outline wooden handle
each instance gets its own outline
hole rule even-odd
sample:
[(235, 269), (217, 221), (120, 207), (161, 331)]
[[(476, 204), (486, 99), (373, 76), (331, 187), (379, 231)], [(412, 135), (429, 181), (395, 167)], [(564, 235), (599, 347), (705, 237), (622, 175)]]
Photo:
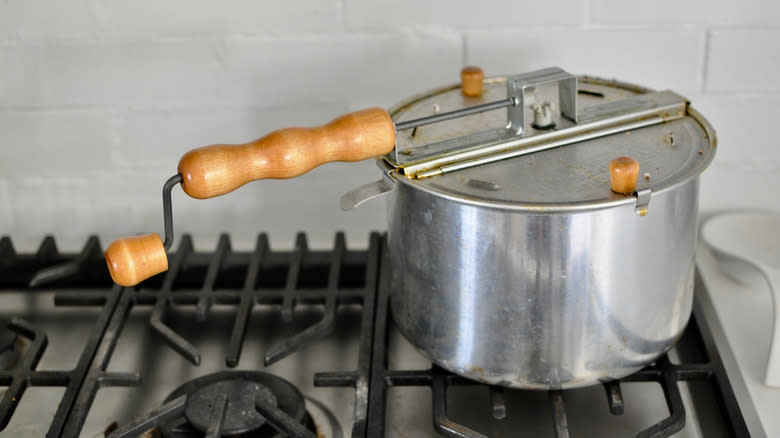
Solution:
[(381, 108), (371, 108), (344, 115), (320, 127), (306, 128), (293, 127), (275, 131), (256, 141), (241, 145), (212, 145), (193, 150), (184, 155), (179, 163), (178, 171), (183, 177), (182, 188), (190, 196), (201, 199), (214, 197), (230, 192), (247, 183), (258, 179), (269, 178), (281, 179), (298, 176), (323, 163), (335, 161), (357, 161), (386, 154), (393, 148), (395, 141), (395, 126), (389, 114)]
[(461, 74), (462, 95), (469, 97), (480, 97), (483, 93), (483, 86), (484, 74), (481, 68), (473, 66), (469, 66), (462, 69)]
[(168, 269), (167, 255), (163, 243), (157, 234), (148, 234), (144, 235), (118, 239), (110, 244), (105, 251), (105, 256), (109, 271), (114, 282), (122, 286), (134, 286), (142, 281)]
[(629, 195), (636, 191), (637, 179), (639, 174), (640, 166), (638, 162), (634, 159), (629, 157), (619, 157), (612, 160), (609, 165), (611, 189), (617, 193)]

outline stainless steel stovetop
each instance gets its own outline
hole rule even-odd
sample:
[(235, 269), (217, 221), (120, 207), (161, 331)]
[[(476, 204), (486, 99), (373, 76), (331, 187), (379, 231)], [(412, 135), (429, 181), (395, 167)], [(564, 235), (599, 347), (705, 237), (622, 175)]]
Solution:
[[(171, 270), (134, 288), (111, 287), (97, 240), (88, 242), (83, 253), (60, 255), (49, 238), (36, 254), (16, 254), (8, 237), (0, 242), (0, 319), (20, 336), (10, 345), (0, 345), (0, 364), (15, 363), (0, 372), (0, 383), (6, 386), (0, 408), (4, 436), (129, 436), (130, 425), (143, 419), (151, 437), (187, 415), (153, 419), (175, 388), (193, 379), (227, 370), (263, 371), (286, 379), (300, 389), (319, 436), (385, 437), (476, 436), (592, 437), (667, 436), (696, 437), (749, 436), (739, 406), (712, 343), (699, 303), (684, 338), (666, 358), (618, 383), (561, 392), (503, 390), (454, 376), (437, 368), (417, 352), (393, 326), (387, 307), (389, 265), (383, 257), (383, 237), (374, 233), (367, 249), (347, 249), (340, 235), (331, 251), (307, 250), (305, 236), (299, 234), (294, 251), (276, 251), (260, 236), (255, 252), (232, 252), (227, 237), (222, 237), (216, 252), (196, 253), (186, 235), (171, 260)], [(65, 264), (65, 268), (32, 289), (27, 284), (43, 268)], [(265, 426), (273, 437), (276, 428)]]

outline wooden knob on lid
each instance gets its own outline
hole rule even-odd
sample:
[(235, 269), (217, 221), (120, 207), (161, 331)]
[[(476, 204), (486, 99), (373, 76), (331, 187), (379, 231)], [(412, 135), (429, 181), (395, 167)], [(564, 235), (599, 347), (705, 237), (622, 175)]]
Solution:
[(133, 286), (144, 280), (168, 269), (167, 255), (163, 243), (157, 233), (118, 239), (110, 244), (105, 251), (105, 256), (109, 271), (114, 282), (122, 286)]
[(479, 67), (473, 66), (469, 66), (462, 69), (461, 73), (462, 91), (462, 95), (469, 97), (480, 97), (483, 93), (483, 87), (484, 73)]
[(619, 157), (612, 160), (609, 166), (611, 190), (617, 193), (629, 195), (635, 193), (640, 167), (639, 163), (635, 159), (628, 157)]

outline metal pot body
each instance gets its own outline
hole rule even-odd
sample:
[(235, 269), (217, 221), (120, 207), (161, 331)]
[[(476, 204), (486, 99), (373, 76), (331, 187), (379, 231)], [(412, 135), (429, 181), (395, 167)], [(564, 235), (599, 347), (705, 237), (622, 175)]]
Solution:
[(400, 181), (392, 192), (389, 213), (389, 250), (393, 269), (391, 302), (394, 319), (404, 335), (434, 363), (457, 374), (491, 384), (528, 389), (558, 389), (580, 387), (623, 377), (642, 368), (667, 351), (681, 335), (692, 311), (695, 243), (697, 235), (698, 176), (653, 196), (646, 216), (635, 215), (634, 204), (624, 204), (586, 211), (546, 213), (542, 211), (528, 212), (471, 204), (445, 198)]

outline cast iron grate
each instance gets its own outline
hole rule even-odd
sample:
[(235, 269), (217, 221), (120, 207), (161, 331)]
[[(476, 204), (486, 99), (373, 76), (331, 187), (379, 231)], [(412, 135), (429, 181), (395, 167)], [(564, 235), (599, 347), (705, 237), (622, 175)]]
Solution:
[[(200, 352), (165, 323), (166, 312), (173, 306), (194, 309), (196, 318), (207, 321), (210, 307), (215, 304), (233, 306), (237, 310), (225, 360), (226, 367), (238, 366), (252, 308), (257, 305), (277, 305), (280, 309), (283, 321), (291, 322), (296, 304), (321, 305), (324, 309), (321, 321), (270, 349), (263, 358), (267, 366), (293, 353), (298, 347), (332, 331), (337, 306), (358, 304), (372, 311), (378, 273), (381, 235), (372, 232), (367, 250), (347, 250), (343, 233), (337, 233), (333, 250), (309, 251), (305, 234), (298, 233), (293, 251), (272, 251), (266, 234), (259, 235), (253, 252), (232, 252), (227, 235), (220, 236), (216, 250), (207, 254), (194, 251), (190, 235), (184, 235), (176, 252), (170, 254), (169, 270), (132, 288), (123, 288), (112, 284), (105, 266), (100, 243), (96, 237), (90, 237), (80, 254), (60, 254), (52, 237), (46, 237), (35, 254), (17, 254), (9, 237), (0, 238), (0, 292), (9, 291), (34, 293), (38, 287), (56, 291), (54, 301), (56, 306), (102, 306), (102, 311), (76, 369), (67, 371), (35, 371), (47, 343), (45, 334), (19, 319), (9, 322), (8, 328), (31, 340), (30, 346), (12, 370), (0, 371), (0, 385), (7, 386), (0, 405), (0, 430), (4, 429), (28, 386), (64, 386), (66, 390), (48, 432), (47, 437), (74, 437), (79, 435), (98, 390), (102, 387), (139, 385), (142, 377), (135, 373), (110, 373), (105, 371), (131, 309), (135, 306), (154, 306), (148, 323), (174, 349), (194, 364), (200, 363)], [(370, 345), (373, 312), (365, 311), (361, 321), (361, 345)], [(368, 374), (369, 355), (361, 353), (357, 369)], [(171, 408), (149, 415), (155, 419), (157, 414), (171, 414)]]
[[(387, 338), (390, 321), (388, 306), (390, 266), (383, 252), (384, 238), (373, 232), (368, 250), (357, 251), (347, 250), (343, 234), (337, 234), (332, 251), (309, 251), (304, 234), (298, 234), (294, 251), (271, 251), (266, 235), (259, 235), (253, 252), (234, 252), (226, 235), (221, 236), (215, 252), (194, 252), (190, 236), (183, 236), (177, 252), (171, 254), (169, 271), (130, 289), (111, 285), (96, 236), (89, 238), (80, 254), (60, 254), (52, 237), (45, 238), (36, 254), (16, 254), (9, 238), (0, 238), (0, 294), (6, 290), (34, 292), (29, 285), (56, 291), (56, 306), (101, 306), (102, 311), (74, 370), (42, 371), (35, 369), (46, 348), (46, 334), (18, 317), (7, 324), (7, 328), (29, 340), (29, 346), (13, 368), (0, 372), (0, 385), (7, 387), (0, 403), (0, 430), (6, 426), (27, 386), (57, 386), (66, 388), (46, 436), (51, 437), (77, 437), (99, 389), (108, 386), (139, 386), (142, 375), (105, 371), (131, 309), (135, 306), (154, 306), (149, 323), (175, 350), (196, 365), (200, 360), (200, 352), (164, 322), (170, 307), (190, 308), (198, 319), (206, 321), (212, 304), (233, 306), (237, 310), (225, 360), (227, 368), (238, 365), (252, 308), (261, 304), (278, 306), (284, 321), (290, 321), (296, 303), (317, 304), (323, 308), (323, 320), (267, 351), (264, 359), (268, 365), (294, 352), (298, 347), (330, 332), (339, 305), (357, 304), (362, 306), (359, 356), (356, 370), (323, 372), (315, 374), (315, 385), (355, 387), (354, 420), (351, 437), (384, 437), (388, 387), (417, 386), (431, 387), (435, 429), (444, 436), (479, 437), (483, 434), (456, 423), (447, 416), (446, 395), (449, 387), (481, 384), (451, 374), (435, 366), (424, 370), (390, 370), (387, 366)], [(621, 382), (657, 382), (662, 387), (670, 416), (636, 435), (642, 437), (666, 437), (682, 429), (685, 423), (685, 411), (678, 385), (680, 381), (709, 381), (715, 388), (732, 436), (748, 436), (747, 429), (707, 328), (696, 323), (697, 304), (691, 327), (709, 360), (704, 363), (672, 364), (666, 357), (626, 379), (604, 385), (608, 408), (615, 416), (623, 413)], [(549, 392), (556, 436), (567, 437), (569, 431), (562, 392)], [(504, 389), (489, 386), (493, 416), (498, 419), (507, 416)], [(153, 426), (163, 416), (182, 408), (177, 405), (137, 419)], [(115, 436), (125, 436), (117, 429)]]

